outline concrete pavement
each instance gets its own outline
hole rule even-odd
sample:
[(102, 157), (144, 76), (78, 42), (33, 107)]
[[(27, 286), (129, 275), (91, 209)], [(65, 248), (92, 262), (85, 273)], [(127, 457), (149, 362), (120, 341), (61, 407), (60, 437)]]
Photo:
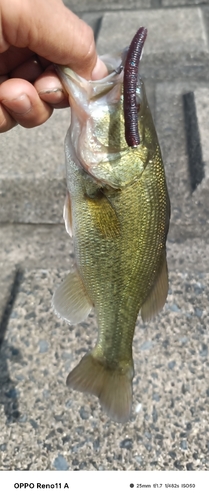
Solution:
[(95, 343), (97, 328), (93, 313), (83, 324), (71, 328), (56, 317), (51, 310), (51, 294), (73, 262), (73, 247), (62, 223), (62, 209), (66, 190), (64, 163), (63, 141), (70, 119), (70, 110), (56, 111), (46, 124), (36, 129), (26, 130), (17, 127), (0, 138), (1, 161), (0, 174), (0, 344), (0, 470), (209, 470), (209, 371), (208, 352), (209, 330), (208, 314), (209, 306), (209, 278), (208, 263), (209, 241), (209, 148), (208, 144), (209, 80), (209, 2), (194, 0), (132, 0), (128, 2), (90, 0), (78, 2), (67, 0), (67, 4), (94, 28), (100, 54), (126, 46), (138, 27), (143, 24), (148, 27), (149, 33), (143, 56), (142, 71), (163, 154), (172, 208), (171, 224), (168, 239), (168, 262), (170, 273), (170, 290), (164, 310), (150, 324), (144, 325), (138, 319), (134, 343), (135, 372), (132, 420), (125, 425), (114, 424), (102, 413), (96, 398), (68, 390), (65, 384), (67, 373)]

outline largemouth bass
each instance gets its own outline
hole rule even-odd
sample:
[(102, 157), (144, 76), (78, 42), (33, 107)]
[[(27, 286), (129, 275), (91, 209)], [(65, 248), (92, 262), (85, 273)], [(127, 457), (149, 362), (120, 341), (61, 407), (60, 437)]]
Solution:
[[(132, 62), (135, 46), (134, 39), (127, 55), (127, 49), (119, 56), (103, 56), (109, 72), (107, 77), (99, 81), (86, 81), (68, 68), (60, 67), (58, 72), (69, 95), (71, 110), (71, 124), (67, 134), (65, 144), (68, 192), (64, 209), (64, 218), (67, 231), (73, 237), (76, 265), (55, 292), (52, 303), (56, 313), (72, 324), (82, 322), (94, 307), (98, 323), (98, 340), (93, 350), (82, 358), (80, 362), (68, 375), (67, 384), (71, 388), (98, 396), (102, 406), (110, 418), (119, 422), (126, 422), (130, 417), (132, 402), (132, 381), (134, 373), (132, 354), (132, 344), (137, 316), (140, 310), (144, 322), (154, 316), (164, 305), (168, 290), (168, 281), (166, 257), (166, 239), (169, 223), (169, 200), (160, 149), (155, 129), (146, 98), (144, 85), (136, 69), (136, 61)], [(128, 122), (124, 117), (127, 112), (127, 98), (135, 114), (138, 136), (135, 129), (131, 130), (133, 116), (129, 113)], [(135, 63), (136, 88), (127, 87)], [(143, 42), (137, 55), (139, 60)], [(131, 103), (130, 92), (133, 98)]]

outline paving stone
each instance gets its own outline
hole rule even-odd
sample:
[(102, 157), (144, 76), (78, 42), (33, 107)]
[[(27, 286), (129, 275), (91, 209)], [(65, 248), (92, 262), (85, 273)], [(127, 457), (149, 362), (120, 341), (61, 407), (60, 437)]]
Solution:
[(161, 3), (162, 7), (180, 6), (184, 6), (197, 5), (201, 4), (201, 5), (208, 2), (208, 0), (161, 0)]
[(184, 106), (183, 96), (189, 92), (195, 92), (200, 89), (205, 88), (206, 82), (189, 81), (167, 82), (157, 84), (156, 89), (156, 108), (155, 123), (163, 155), (168, 185), (171, 201), (171, 216), (170, 239), (173, 241), (182, 241), (191, 237), (209, 237), (209, 204), (207, 190), (199, 192), (198, 189), (192, 193), (192, 185), (189, 164), (189, 157), (186, 144), (186, 135), (185, 126), (186, 120)]
[(203, 5), (202, 10), (204, 18), (204, 20), (206, 27), (207, 34), (209, 34), (209, 8), (208, 1), (206, 0), (206, 4), (208, 5)]
[(155, 119), (156, 127), (164, 161), (168, 186), (171, 199), (172, 211), (172, 217), (176, 217), (178, 225), (182, 219), (184, 212), (184, 207), (185, 203), (190, 203), (191, 195), (191, 186), (188, 165), (185, 128), (185, 120), (183, 102), (183, 95), (191, 89), (197, 87), (199, 83), (190, 81), (186, 82), (179, 81), (174, 83), (167, 82), (157, 84), (156, 89), (156, 106)]
[(83, 0), (78, 2), (77, 0), (64, 0), (65, 5), (78, 14), (87, 11), (87, 12), (92, 11), (102, 11), (126, 9), (133, 9), (148, 8), (152, 5), (152, 0), (130, 0), (128, 4), (125, 0), (109, 0), (105, 1), (91, 0)]
[[(198, 181), (196, 189), (194, 190), (193, 197), (196, 203), (200, 204), (200, 200), (204, 210), (208, 210), (209, 204), (209, 199), (208, 195), (209, 189), (209, 158), (208, 135), (208, 126), (209, 104), (209, 87), (196, 89), (191, 96), (194, 101), (194, 117), (192, 123), (193, 130), (191, 130), (191, 137), (194, 136), (193, 140), (194, 146), (190, 145), (192, 154), (190, 160), (191, 166), (196, 173), (196, 177)], [(195, 140), (195, 133), (196, 135), (196, 143)]]
[(200, 137), (200, 140), (204, 165), (204, 169), (205, 179), (209, 180), (209, 153), (208, 132), (208, 128), (209, 106), (209, 87), (205, 88), (200, 88), (195, 90), (194, 95), (195, 102), (196, 108), (197, 119)]
[(103, 17), (100, 32), (98, 38), (98, 50), (100, 54), (113, 51), (113, 46), (115, 51), (123, 49), (128, 44), (140, 25), (148, 27), (148, 37), (145, 45), (143, 58), (141, 65), (141, 72), (147, 76), (162, 80), (162, 79), (185, 78), (204, 78), (208, 77), (208, 71), (209, 53), (205, 26), (201, 9), (197, 8), (153, 9), (141, 10), (137, 12), (129, 12), (105, 13)]
[(16, 266), (23, 270), (26, 268), (57, 268), (69, 270), (72, 264), (73, 252), (73, 247), (72, 240), (66, 232), (64, 225), (43, 225), (17, 224), (9, 225), (0, 226), (0, 239), (1, 243), (0, 248), (0, 262), (10, 266)]
[(191, 81), (180, 81), (172, 83), (168, 82), (156, 84), (156, 99), (155, 122), (165, 162), (168, 163), (174, 161), (178, 164), (178, 159), (187, 155), (187, 151), (185, 121), (184, 96), (190, 93), (194, 94), (194, 98), (196, 106), (196, 111), (200, 136), (201, 148), (202, 146), (204, 163), (208, 164), (209, 158), (209, 150), (207, 140), (207, 121), (209, 101), (209, 87), (206, 87), (206, 82), (202, 81), (201, 83), (189, 80)]
[[(97, 330), (94, 313), (81, 325), (71, 327), (56, 318), (51, 309), (51, 296), (55, 287), (66, 273), (49, 270), (37, 270), (25, 273), (13, 309), (0, 355), (0, 373), (4, 380), (0, 387), (0, 444), (1, 448), (0, 461), (0, 470), (56, 470), (58, 466), (65, 469), (104, 470), (164, 470), (186, 470), (189, 462), (195, 470), (206, 470), (209, 453), (208, 413), (209, 409), (208, 386), (208, 354), (209, 280), (209, 274), (195, 273), (170, 273), (170, 289), (166, 306), (153, 322), (144, 325), (138, 319), (134, 343), (135, 377), (133, 387), (133, 410), (131, 420), (125, 426), (111, 422), (101, 410), (97, 398), (70, 390), (64, 385), (68, 372), (95, 343)], [(151, 347), (145, 350), (140, 348), (146, 341)], [(46, 349), (40, 349), (40, 343), (45, 344)]]
[(165, 162), (168, 163), (173, 161), (177, 162), (179, 157), (183, 157), (187, 154), (184, 111), (183, 100), (183, 95), (199, 87), (199, 83), (194, 81), (183, 81), (179, 81), (158, 83), (156, 86), (156, 119), (155, 121), (162, 151)]
[(64, 140), (70, 120), (70, 113), (69, 108), (62, 110), (56, 110), (50, 119), (42, 126), (29, 130), (18, 126), (5, 134), (1, 134), (1, 139), (0, 194), (0, 222), (11, 222), (54, 223), (62, 221), (62, 211), (66, 189), (64, 158)]

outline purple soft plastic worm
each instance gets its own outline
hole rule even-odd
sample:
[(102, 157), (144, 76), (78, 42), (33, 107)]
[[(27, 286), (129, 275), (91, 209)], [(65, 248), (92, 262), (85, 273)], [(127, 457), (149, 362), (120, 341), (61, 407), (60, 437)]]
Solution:
[(127, 55), (124, 71), (124, 107), (125, 129), (125, 136), (128, 146), (135, 147), (140, 144), (140, 139), (138, 129), (138, 107), (136, 101), (136, 92), (138, 69), (140, 59), (143, 47), (147, 34), (147, 29), (143, 27), (140, 27), (133, 39), (130, 45)]

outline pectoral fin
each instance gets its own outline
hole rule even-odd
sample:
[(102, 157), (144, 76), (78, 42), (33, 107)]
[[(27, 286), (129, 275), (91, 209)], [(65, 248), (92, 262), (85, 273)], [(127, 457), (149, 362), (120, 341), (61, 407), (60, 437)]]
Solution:
[(167, 297), (168, 291), (168, 275), (166, 258), (166, 254), (164, 252), (162, 265), (161, 270), (155, 283), (147, 299), (143, 305), (141, 309), (141, 316), (143, 321), (148, 321), (158, 313), (163, 307), (165, 303)]
[(71, 202), (69, 193), (67, 193), (66, 196), (64, 205), (63, 210), (63, 220), (64, 218), (66, 232), (72, 237), (73, 233), (72, 232), (72, 217), (71, 206)]
[(81, 322), (87, 317), (91, 310), (93, 306), (88, 296), (83, 283), (77, 271), (68, 274), (64, 280), (55, 292), (52, 301), (52, 305), (54, 310), (56, 314), (64, 319), (71, 324), (76, 324)]
[(87, 198), (88, 209), (91, 214), (92, 225), (98, 230), (102, 237), (112, 238), (116, 238), (120, 233), (120, 228), (119, 223), (116, 212), (107, 198), (100, 192), (97, 197), (93, 198)]

